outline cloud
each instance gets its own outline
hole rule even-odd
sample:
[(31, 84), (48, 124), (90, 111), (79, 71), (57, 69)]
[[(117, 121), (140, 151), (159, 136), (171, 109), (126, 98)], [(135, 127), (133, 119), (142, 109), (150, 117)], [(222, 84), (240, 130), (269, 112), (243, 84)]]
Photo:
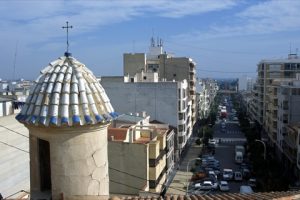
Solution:
[(217, 0), (213, 1), (209, 0), (204, 0), (200, 1), (198, 0), (195, 0), (191, 1), (179, 1), (165, 2), (161, 9), (162, 12), (161, 12), (160, 16), (168, 17), (173, 18), (177, 18), (189, 15), (192, 15), (205, 13), (227, 9), (232, 7), (238, 4), (238, 2), (233, 0)]
[(210, 25), (208, 29), (203, 31), (196, 31), (184, 34), (177, 35), (174, 38), (182, 40), (193, 40), (197, 39), (202, 40), (216, 38), (222, 38), (240, 36), (258, 35), (265, 34), (270, 34), (278, 32), (296, 31), (300, 30), (300, 1), (290, 0), (275, 0), (271, 1), (266, 1), (251, 5), (243, 10), (233, 15), (229, 22), (226, 23), (226, 25), (220, 24), (216, 24)]
[(12, 32), (18, 33), (24, 30), (30, 30), (32, 34), (43, 37), (35, 37), (35, 40), (58, 36), (62, 34), (58, 31), (58, 27), (62, 26), (64, 21), (68, 20), (76, 24), (76, 26), (81, 28), (73, 34), (79, 34), (92, 31), (102, 26), (108, 25), (130, 20), (136, 17), (145, 16), (148, 14), (153, 14), (157, 16), (172, 18), (179, 18), (184, 16), (204, 13), (228, 8), (236, 4), (236, 0), (217, 0), (213, 1), (207, 0), (197, 1), (199, 0), (175, 1), (161, 0), (131, 1), (127, 0), (123, 1), (119, 0), (109, 1), (63, 1), (58, 0), (54, 1), (0, 1), (0, 19), (1, 31), (4, 32), (2, 35)]

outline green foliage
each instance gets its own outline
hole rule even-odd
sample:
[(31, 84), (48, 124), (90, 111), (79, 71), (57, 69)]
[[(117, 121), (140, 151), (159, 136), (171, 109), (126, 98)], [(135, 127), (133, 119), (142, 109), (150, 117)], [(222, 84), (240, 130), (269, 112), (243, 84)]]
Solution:
[(195, 170), (196, 172), (195, 167), (192, 167), (190, 170), (190, 172), (193, 172), (194, 174)]
[(196, 144), (199, 145), (202, 143), (201, 139), (199, 138), (196, 140)]

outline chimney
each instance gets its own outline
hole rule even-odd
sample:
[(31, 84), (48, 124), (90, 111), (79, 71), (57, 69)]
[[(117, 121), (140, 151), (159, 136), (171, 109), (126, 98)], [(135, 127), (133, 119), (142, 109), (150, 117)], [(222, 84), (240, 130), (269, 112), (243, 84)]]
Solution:
[(114, 136), (110, 136), (110, 141), (114, 141)]

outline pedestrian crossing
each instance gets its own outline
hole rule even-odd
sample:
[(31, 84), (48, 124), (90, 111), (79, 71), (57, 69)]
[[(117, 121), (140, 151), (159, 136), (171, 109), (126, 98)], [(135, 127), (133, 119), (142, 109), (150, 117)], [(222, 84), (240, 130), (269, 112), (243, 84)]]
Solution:
[(226, 130), (226, 134), (242, 134), (242, 132), (238, 130)]
[(220, 142), (218, 143), (227, 143), (242, 142), (246, 142), (247, 141), (246, 138), (213, 138), (216, 139), (218, 141)]

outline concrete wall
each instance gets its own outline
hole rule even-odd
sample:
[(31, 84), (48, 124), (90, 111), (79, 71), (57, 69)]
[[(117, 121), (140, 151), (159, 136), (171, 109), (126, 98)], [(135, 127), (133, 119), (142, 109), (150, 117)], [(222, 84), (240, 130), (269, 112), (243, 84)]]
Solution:
[(290, 113), (289, 118), (290, 116), (289, 123), (292, 123), (300, 121), (300, 106), (299, 108), (300, 102), (300, 96), (298, 95), (294, 95), (289, 97), (290, 98), (290, 102), (289, 109)]
[(141, 72), (142, 70), (147, 71), (145, 70), (146, 62), (146, 54), (142, 53), (137, 53), (133, 54), (129, 53), (124, 53), (123, 56), (123, 70), (124, 76), (129, 74), (129, 76), (133, 77), (137, 72)]
[(3, 112), (3, 102), (0, 102), (0, 117), (2, 117), (4, 113)]
[(39, 178), (39, 154), (37, 142), (38, 142), (37, 137), (50, 142), (50, 147), (51, 178), (52, 186), (52, 199), (60, 199), (62, 195), (67, 199), (96, 199), (97, 196), (109, 196), (109, 190), (108, 162), (107, 151), (107, 129), (106, 125), (100, 126), (93, 125), (73, 128), (68, 127), (50, 128), (52, 127), (44, 128), (29, 126), (31, 138), (30, 142), (31, 160), (31, 190), (32, 194), (39, 192), (40, 185)]
[(0, 116), (4, 116), (11, 115), (14, 113), (13, 105), (12, 101), (1, 101), (0, 104)]
[(29, 168), (29, 142), (28, 138), (29, 132), (23, 125), (17, 122), (14, 114), (9, 116), (5, 116), (0, 118), (0, 175), (0, 192), (4, 198), (17, 192), (21, 190), (29, 191), (30, 187)]
[(110, 190), (110, 194), (139, 194), (139, 190), (149, 190), (148, 179), (149, 181), (148, 172), (148, 165), (149, 161), (148, 154), (148, 145), (142, 144), (130, 143), (126, 143), (110, 141), (108, 143), (109, 174), (110, 178), (110, 185), (109, 183)]
[(189, 60), (188, 58), (174, 57), (164, 59), (164, 54), (162, 54), (160, 60), (160, 69), (159, 67), (160, 78), (165, 78), (170, 81), (174, 80), (177, 81), (183, 81), (184, 79), (189, 80), (189, 70), (190, 72), (189, 64)]
[(102, 77), (101, 80), (101, 84), (105, 90), (109, 98), (112, 105), (114, 105), (114, 109), (119, 113), (133, 113), (145, 111), (150, 115), (150, 120), (157, 120), (171, 125), (177, 127), (178, 113), (178, 91), (176, 82), (169, 82), (147, 83), (126, 83), (118, 81), (114, 78), (113, 80), (108, 77)]

